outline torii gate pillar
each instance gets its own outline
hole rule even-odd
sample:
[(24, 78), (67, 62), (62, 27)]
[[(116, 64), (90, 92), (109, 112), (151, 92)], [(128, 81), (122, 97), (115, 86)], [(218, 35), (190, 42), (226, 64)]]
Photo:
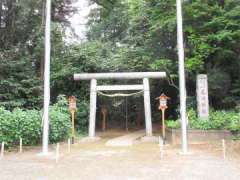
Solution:
[(93, 137), (94, 139), (95, 135), (95, 131), (96, 117), (96, 109), (97, 93), (96, 89), (97, 85), (97, 80), (95, 79), (91, 79), (90, 92), (90, 110), (89, 127), (89, 137)]
[(145, 116), (145, 120), (146, 132), (146, 136), (152, 136), (152, 127), (151, 112), (150, 95), (149, 79), (148, 78), (144, 78), (143, 81), (144, 96), (144, 100)]

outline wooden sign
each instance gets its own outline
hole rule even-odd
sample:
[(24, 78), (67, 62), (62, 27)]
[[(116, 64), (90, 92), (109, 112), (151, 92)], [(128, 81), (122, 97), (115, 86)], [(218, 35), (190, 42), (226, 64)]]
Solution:
[(76, 97), (75, 96), (71, 96), (68, 98), (69, 104), (69, 110), (72, 111), (76, 111), (77, 107), (76, 106)]

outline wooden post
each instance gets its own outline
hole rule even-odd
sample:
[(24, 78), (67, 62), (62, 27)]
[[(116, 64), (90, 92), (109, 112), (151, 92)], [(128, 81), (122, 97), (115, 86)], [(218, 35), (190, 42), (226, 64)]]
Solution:
[(59, 157), (59, 153), (60, 147), (59, 143), (57, 143), (56, 150), (56, 163), (58, 163)]
[(71, 149), (71, 139), (69, 137), (68, 142), (68, 153), (70, 153)]
[(103, 116), (102, 129), (104, 132), (106, 129), (106, 114), (104, 112)]
[(105, 131), (106, 129), (106, 122), (107, 108), (104, 106), (101, 107), (102, 121), (102, 131)]
[(222, 139), (222, 151), (224, 161), (226, 158), (226, 148), (225, 141), (226, 140)]
[(71, 110), (72, 122), (72, 142), (74, 145), (75, 132), (75, 128), (74, 117), (75, 111), (73, 110)]
[(74, 115), (77, 109), (76, 104), (76, 98), (75, 96), (71, 96), (68, 98), (69, 104), (69, 109), (71, 114), (72, 124), (72, 142), (74, 145), (75, 131), (75, 119)]
[(22, 138), (20, 138), (19, 141), (19, 153), (22, 153)]
[(161, 160), (163, 157), (163, 150), (164, 144), (159, 135), (159, 141), (160, 155)]
[(126, 110), (125, 114), (126, 118), (125, 116), (126, 120), (125, 118), (125, 124), (126, 132), (130, 131), (129, 130), (128, 125), (128, 101), (126, 100), (128, 100), (126, 96), (125, 103)]
[(164, 108), (160, 110), (162, 110), (162, 132), (163, 142), (165, 143), (166, 136), (165, 135), (165, 109)]
[(140, 129), (141, 127), (141, 120), (142, 116), (141, 118), (142, 115), (140, 106), (137, 104), (134, 106), (134, 108), (136, 112), (136, 123), (137, 129)]
[(0, 157), (3, 158), (4, 154), (4, 147), (5, 143), (3, 142), (2, 141), (1, 148), (1, 156)]

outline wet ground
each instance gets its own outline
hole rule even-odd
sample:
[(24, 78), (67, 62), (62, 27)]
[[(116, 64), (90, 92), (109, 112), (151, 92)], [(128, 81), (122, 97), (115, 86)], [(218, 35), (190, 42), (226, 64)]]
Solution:
[[(55, 156), (55, 145), (50, 146), (53, 154), (48, 157), (42, 157), (37, 155), (41, 151), (41, 147), (25, 148), (23, 153), (11, 152), (5, 153), (4, 158), (0, 160), (0, 179), (3, 180), (126, 180), (202, 180), (240, 180), (240, 147), (239, 142), (230, 141), (226, 143), (226, 160), (223, 157), (221, 142), (206, 144), (200, 144), (190, 145), (190, 153), (187, 155), (180, 155), (180, 146), (165, 145), (163, 158), (160, 157), (160, 150), (158, 144), (150, 143), (137, 143), (130, 147), (109, 147), (105, 146), (105, 142), (112, 136), (105, 134), (101, 140), (95, 143), (74, 144), (71, 148), (71, 152), (69, 154), (67, 143), (60, 143), (60, 157), (58, 163), (56, 163)], [(116, 137), (122, 133), (116, 132), (111, 134)]]

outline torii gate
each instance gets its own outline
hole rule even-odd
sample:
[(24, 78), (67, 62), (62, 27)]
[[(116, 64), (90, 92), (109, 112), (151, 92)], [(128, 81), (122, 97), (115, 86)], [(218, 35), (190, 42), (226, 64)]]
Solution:
[[(88, 73), (74, 74), (74, 80), (91, 80), (90, 93), (90, 111), (89, 126), (89, 130), (88, 134), (89, 138), (95, 138), (96, 113), (97, 93), (97, 91), (112, 91), (139, 90), (143, 90), (144, 94), (144, 102), (145, 116), (145, 120), (146, 136), (151, 137), (152, 135), (152, 123), (151, 114), (150, 93), (149, 78), (156, 79), (163, 78), (167, 77), (165, 72), (132, 72), (126, 73), (120, 72), (122, 73)], [(97, 80), (99, 80), (100, 79), (142, 79), (144, 84), (122, 85), (97, 85)]]

